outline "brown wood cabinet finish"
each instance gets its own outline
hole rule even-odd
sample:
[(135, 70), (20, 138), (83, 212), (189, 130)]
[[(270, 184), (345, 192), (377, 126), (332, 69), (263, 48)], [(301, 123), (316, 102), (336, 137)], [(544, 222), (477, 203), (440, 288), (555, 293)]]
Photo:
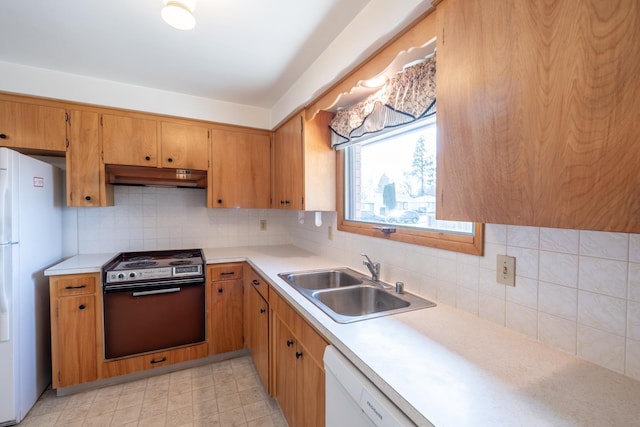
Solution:
[(438, 218), (442, 219), (593, 230), (640, 232), (640, 143), (640, 18), (640, 5), (632, 0), (613, 2), (602, 0), (587, 2), (576, 0), (545, 2), (445, 0), (438, 5), (438, 176), (437, 180)]
[(244, 318), (245, 329), (244, 333), (245, 337), (245, 347), (249, 349), (250, 353), (259, 376), (266, 390), (270, 390), (269, 340), (270, 328), (269, 319), (268, 284), (256, 273), (247, 264), (245, 274), (245, 288), (244, 297), (245, 305)]
[(98, 337), (96, 284), (100, 281), (99, 274), (85, 275), (57, 276), (50, 278), (50, 285), (52, 364), (52, 388), (66, 387), (96, 380), (98, 376), (97, 362)]
[(208, 156), (209, 150), (209, 128), (203, 127), (165, 122), (161, 122), (161, 157), (159, 166), (166, 168), (176, 168), (200, 170), (207, 170), (209, 166)]
[(120, 116), (109, 114), (103, 114), (101, 118), (103, 149), (103, 160), (105, 164), (112, 164), (157, 167), (158, 163), (158, 143), (157, 120), (146, 119), (128, 116)]
[(67, 205), (80, 207), (113, 206), (113, 187), (105, 185), (101, 156), (99, 113), (88, 111), (71, 110), (69, 114), (68, 127), (69, 143), (66, 158), (67, 196)]
[(318, 113), (312, 120), (306, 121), (303, 112), (295, 115), (279, 127), (274, 133), (273, 156), (273, 194), (272, 207), (280, 209), (307, 210), (315, 210), (322, 211), (335, 210), (336, 203), (335, 199), (336, 167), (335, 153), (330, 146), (330, 138), (328, 124), (332, 117), (332, 113), (322, 112)]
[(266, 133), (249, 133), (224, 130), (212, 130), (212, 139), (211, 167), (209, 179), (210, 207), (229, 208), (269, 208), (271, 201), (271, 164), (270, 157), (271, 136)]
[(209, 325), (209, 332), (210, 354), (217, 354), (243, 349), (243, 298), (242, 263), (236, 264), (218, 265), (208, 267), (208, 288), (209, 301), (208, 308), (210, 320)]
[(60, 108), (35, 104), (0, 100), (0, 146), (19, 149), (66, 152), (66, 112), (64, 108)]
[(277, 400), (289, 425), (294, 426), (315, 426), (320, 427), (325, 425), (325, 377), (323, 361), (323, 355), (328, 342), (306, 322), (304, 318), (299, 314), (281, 297), (275, 292), (271, 292), (270, 296), (273, 330), (272, 337), (273, 359), (272, 363), (273, 371), (273, 395)]

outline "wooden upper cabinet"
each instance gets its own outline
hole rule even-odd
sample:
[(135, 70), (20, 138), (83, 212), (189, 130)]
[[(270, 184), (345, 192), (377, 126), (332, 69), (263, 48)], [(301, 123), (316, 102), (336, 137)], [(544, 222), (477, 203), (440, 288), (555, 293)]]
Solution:
[(303, 113), (297, 114), (278, 128), (274, 133), (273, 156), (273, 194), (272, 207), (276, 208), (300, 210), (335, 210), (335, 153), (330, 146), (330, 137), (328, 125), (332, 117), (332, 113), (320, 112), (312, 120), (306, 121)]
[(103, 160), (105, 164), (148, 166), (154, 167), (158, 165), (157, 121), (149, 119), (103, 114), (102, 123)]
[(13, 148), (63, 152), (66, 152), (66, 112), (64, 108), (60, 108), (40, 105), (0, 100), (0, 146)]
[(67, 185), (67, 206), (89, 207), (113, 205), (113, 193), (112, 188), (107, 188), (104, 183), (104, 179), (100, 173), (102, 166), (101, 162), (99, 113), (95, 112), (73, 110), (69, 112), (68, 129), (68, 136), (69, 145), (67, 150), (66, 163)]
[(271, 159), (270, 149), (271, 137), (266, 133), (251, 133), (214, 129), (212, 133), (211, 168), (209, 175), (209, 186), (211, 207), (230, 208), (269, 208), (271, 201)]
[(208, 154), (209, 132), (208, 128), (167, 122), (161, 122), (161, 152), (160, 167), (202, 170), (207, 170), (209, 165), (208, 158)]
[(640, 229), (640, 78), (640, 4), (632, 0), (617, 1), (599, 0), (587, 2), (580, 0), (548, 2), (446, 0), (437, 6), (438, 24), (438, 98), (437, 217), (441, 219), (639, 233)]

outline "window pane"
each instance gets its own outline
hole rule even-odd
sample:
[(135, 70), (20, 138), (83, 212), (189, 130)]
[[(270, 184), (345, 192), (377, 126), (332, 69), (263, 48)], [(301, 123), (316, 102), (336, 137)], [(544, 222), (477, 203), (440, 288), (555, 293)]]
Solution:
[(371, 223), (388, 224), (422, 230), (444, 231), (469, 235), (474, 234), (474, 224), (467, 222), (443, 221), (435, 219), (436, 202), (436, 132), (435, 117), (419, 122), (351, 146), (345, 149), (345, 175), (346, 180), (345, 199), (345, 219), (355, 221)]

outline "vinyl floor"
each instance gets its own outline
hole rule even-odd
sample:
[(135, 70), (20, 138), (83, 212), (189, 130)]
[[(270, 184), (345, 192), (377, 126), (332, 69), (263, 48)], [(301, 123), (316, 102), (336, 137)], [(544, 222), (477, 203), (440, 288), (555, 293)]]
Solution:
[(169, 427), (210, 426), (283, 427), (287, 425), (276, 401), (266, 393), (249, 356), (245, 356), (149, 378), (61, 397), (51, 390), (46, 391), (19, 426), (63, 426), (67, 427), (84, 426), (136, 426)]

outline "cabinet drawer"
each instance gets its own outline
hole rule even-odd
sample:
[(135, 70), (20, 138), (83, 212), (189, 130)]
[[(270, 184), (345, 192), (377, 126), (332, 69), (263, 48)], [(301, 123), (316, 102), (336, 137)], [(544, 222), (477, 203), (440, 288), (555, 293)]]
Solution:
[(93, 294), (96, 288), (96, 284), (99, 279), (99, 274), (94, 275), (79, 275), (62, 276), (51, 279), (55, 284), (55, 291), (57, 297), (69, 296), (87, 294)]
[(269, 302), (269, 286), (267, 282), (259, 275), (252, 271), (252, 273), (249, 278), (249, 282), (253, 288), (257, 290), (258, 292), (266, 302)]
[(243, 264), (241, 263), (234, 263), (232, 264), (227, 264), (213, 265), (208, 267), (209, 281), (232, 280), (242, 278)]
[(195, 345), (142, 355), (116, 360), (104, 362), (102, 365), (102, 370), (100, 378), (106, 378), (133, 373), (168, 365), (203, 358), (208, 356), (208, 344), (203, 343)]

